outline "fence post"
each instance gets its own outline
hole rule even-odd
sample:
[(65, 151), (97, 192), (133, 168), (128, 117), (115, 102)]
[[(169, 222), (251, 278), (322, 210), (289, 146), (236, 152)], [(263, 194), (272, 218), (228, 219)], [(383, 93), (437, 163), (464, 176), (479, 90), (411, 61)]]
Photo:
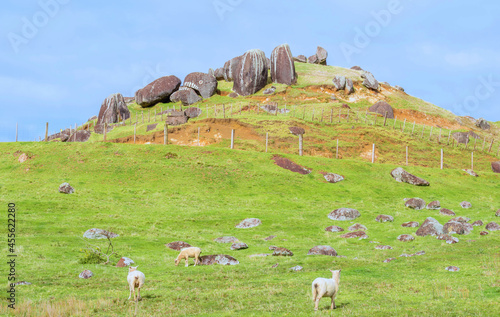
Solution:
[(311, 121), (314, 121), (314, 114), (315, 110), (313, 107), (312, 113), (312, 117)]
[(406, 121), (408, 119), (405, 118), (403, 126), (402, 133), (406, 132), (405, 131)]
[[(339, 121), (338, 121), (340, 124), (341, 120), (341, 112), (342, 108), (340, 106), (339, 111)], [(366, 124), (366, 119), (365, 122)]]
[(137, 121), (134, 125), (134, 145), (136, 142), (136, 131)]
[(422, 130), (421, 138), (423, 138), (425, 128), (425, 124), (424, 123)]
[(488, 152), (491, 152), (494, 141), (494, 139), (492, 139)]
[(475, 169), (474, 168), (474, 152), (471, 152), (471, 170)]
[(387, 116), (388, 112), (386, 110), (384, 117), (384, 128), (386, 126)]
[(395, 129), (396, 124), (397, 120), (397, 116), (395, 116), (393, 129)]
[(416, 122), (417, 121), (414, 121), (414, 122), (411, 135), (412, 135), (413, 137), (415, 128)]
[(15, 139), (17, 143), (18, 141), (18, 124), (16, 121), (16, 139)]
[(107, 123), (105, 121), (104, 126), (104, 130), (103, 141), (106, 142), (107, 127)]
[(267, 154), (268, 150), (268, 134), (266, 131), (266, 149), (265, 151)]
[(337, 139), (336, 154), (336, 159), (338, 159), (338, 155), (339, 143), (339, 139)]
[(303, 156), (303, 135), (301, 134), (299, 134), (299, 156)]
[(467, 138), (466, 142), (465, 149), (468, 149), (468, 145), (470, 140), (470, 136), (471, 135), (467, 134)]
[(441, 150), (441, 170), (443, 170), (444, 160), (444, 152), (442, 148)]
[(50, 123), (46, 122), (45, 137), (45, 142), (48, 142), (48, 130), (49, 124)]
[(167, 129), (167, 125), (165, 122), (164, 129), (164, 145), (168, 144), (167, 143), (167, 133), (168, 133)]
[(305, 106), (303, 106), (303, 118), (302, 118), (304, 121), (305, 117)]
[(320, 122), (323, 122), (324, 110), (324, 108), (322, 108), (322, 112)]
[(165, 133), (166, 131), (165, 136), (165, 142), (167, 146), (168, 144), (168, 125), (166, 122), (165, 127)]
[(235, 131), (233, 128), (231, 131), (231, 149), (234, 149), (234, 135)]
[(374, 163), (375, 157), (375, 144), (374, 142), (372, 149), (372, 163)]
[(198, 146), (200, 146), (200, 127), (198, 127)]
[(438, 143), (441, 143), (442, 129), (441, 127), (440, 129), (438, 141)]

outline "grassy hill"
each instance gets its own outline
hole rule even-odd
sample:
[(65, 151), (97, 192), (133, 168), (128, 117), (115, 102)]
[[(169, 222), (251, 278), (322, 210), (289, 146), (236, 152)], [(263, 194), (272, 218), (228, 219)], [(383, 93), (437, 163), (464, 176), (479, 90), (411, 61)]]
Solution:
[[(271, 153), (225, 149), (216, 147), (197, 147), (100, 143), (70, 144), (54, 143), (0, 143), (0, 201), (4, 206), (13, 201), (17, 206), (17, 278), (33, 284), (17, 286), (17, 316), (89, 316), (132, 316), (137, 308), (138, 316), (191, 315), (217, 316), (236, 315), (268, 315), (311, 316), (313, 307), (310, 292), (311, 282), (317, 277), (330, 277), (329, 269), (342, 269), (341, 288), (334, 314), (341, 316), (391, 315), (404, 316), (488, 316), (498, 308), (500, 261), (500, 239), (496, 231), (481, 237), (484, 226), (476, 227), (468, 236), (458, 236), (460, 242), (451, 246), (433, 237), (416, 237), (416, 241), (404, 243), (395, 239), (401, 234), (414, 234), (417, 228), (402, 228), (401, 223), (408, 221), (422, 222), (428, 217), (434, 217), (443, 224), (450, 218), (431, 210), (415, 211), (404, 207), (404, 198), (419, 197), (428, 201), (439, 200), (443, 207), (454, 210), (456, 214), (487, 223), (499, 219), (493, 215), (500, 206), (498, 176), (488, 171), (474, 178), (457, 169), (409, 167), (408, 170), (430, 181), (431, 187), (418, 187), (395, 182), (389, 174), (395, 164), (373, 164), (357, 160), (291, 155), (284, 156), (314, 171), (308, 175), (293, 173), (274, 164)], [(81, 264), (83, 242), (82, 235), (88, 228), (103, 228), (119, 234), (113, 243), (118, 256), (112, 258), (112, 265), (122, 256), (132, 258), (146, 276), (143, 299), (138, 305), (128, 300), (127, 269), (99, 264)], [(165, 243), (181, 240), (202, 248), (204, 254), (229, 254), (241, 262), (235, 266), (173, 266), (177, 252), (166, 248)], [(342, 222), (327, 219), (328, 212), (341, 207), (357, 208), (362, 216), (354, 221)], [(366, 225), (369, 238), (365, 240), (340, 238), (354, 222)], [(247, 250), (231, 251), (228, 244), (217, 244), (212, 239), (230, 234), (249, 245)], [(346, 258), (307, 255), (308, 250), (317, 245), (329, 245)], [(294, 251), (294, 257), (248, 257), (253, 254), (268, 253), (271, 244)], [(235, 229), (236, 224), (249, 216), (262, 219), (262, 226), (250, 229)], [(320, 171), (335, 172), (345, 175), (345, 181), (333, 185), (324, 181)], [(58, 194), (57, 187), (65, 180), (76, 188), (72, 195)], [(374, 220), (378, 214), (393, 215), (394, 223), (379, 223)], [(316, 315), (329, 315), (329, 301), (324, 298)], [(88, 280), (78, 279), (78, 273), (88, 268), (96, 275)], [(346, 230), (340, 233), (325, 232), (325, 227), (337, 224)], [(426, 255), (407, 258), (398, 256), (404, 253), (412, 254), (424, 250)], [(471, 201), (473, 207), (467, 211), (458, 205), (463, 200)], [(377, 244), (391, 245), (394, 250), (374, 250)], [(22, 164), (17, 161), (21, 152), (32, 158)], [(460, 272), (448, 272), (444, 268), (451, 265), (459, 266)], [(4, 292), (1, 313), (7, 313), (6, 296)], [(298, 264), (305, 268), (300, 273), (289, 269)], [(270, 235), (278, 236), (270, 242), (263, 239)], [(392, 257), (397, 259), (389, 263), (382, 261)]]

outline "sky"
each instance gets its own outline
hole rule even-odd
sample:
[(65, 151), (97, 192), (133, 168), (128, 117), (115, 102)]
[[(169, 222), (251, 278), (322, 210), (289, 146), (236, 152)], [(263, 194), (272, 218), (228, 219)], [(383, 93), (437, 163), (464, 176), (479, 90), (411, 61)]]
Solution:
[(222, 67), (224, 62), (250, 49), (259, 48), (269, 57), (274, 47), (287, 42), (294, 55), (313, 55), (318, 45), (328, 50), (328, 64), (348, 68), (357, 65), (373, 73), (378, 80), (401, 86), (410, 94), (458, 114), (500, 122), (500, 44), (498, 33), (500, 26), (500, 1), (375, 0), (327, 1), (319, 0), (301, 1), (221, 0), (171, 1), (149, 0), (137, 1), (7, 0), (2, 3), (0, 18), (0, 142), (15, 141), (16, 124), (19, 124), (19, 141), (31, 141), (45, 134), (45, 122), (49, 122), (49, 132), (55, 132), (75, 124), (79, 125), (98, 113), (104, 98), (116, 92), (132, 97), (136, 91), (161, 76), (175, 75), (182, 80), (188, 73)]

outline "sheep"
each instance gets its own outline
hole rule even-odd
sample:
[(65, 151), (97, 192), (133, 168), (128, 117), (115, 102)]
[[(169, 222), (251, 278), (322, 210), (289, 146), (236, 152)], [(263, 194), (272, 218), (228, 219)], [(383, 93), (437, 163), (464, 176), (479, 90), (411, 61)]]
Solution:
[[(140, 295), (140, 290), (143, 285), (144, 285), (145, 281), (145, 275), (141, 272), (136, 270), (138, 266), (134, 267), (130, 266), (129, 268), (129, 272), (127, 278), (128, 283), (130, 292), (129, 298), (128, 299), (130, 300), (133, 291), (134, 297), (134, 301), (142, 299)], [(135, 289), (135, 288), (138, 288), (138, 296), (136, 300)]]
[(312, 286), (312, 291), (313, 301), (315, 305), (314, 311), (318, 310), (318, 306), (319, 302), (322, 297), (331, 297), (331, 309), (336, 309), (335, 302), (335, 298), (338, 293), (339, 289), (340, 275), (341, 270), (330, 270), (332, 273), (332, 279), (321, 278), (317, 278), (313, 281)]
[(186, 248), (182, 248), (180, 253), (174, 261), (177, 267), (179, 263), (184, 257), (185, 261), (185, 267), (188, 267), (188, 258), (195, 258), (194, 265), (201, 263), (200, 258), (201, 249), (197, 247), (190, 247)]

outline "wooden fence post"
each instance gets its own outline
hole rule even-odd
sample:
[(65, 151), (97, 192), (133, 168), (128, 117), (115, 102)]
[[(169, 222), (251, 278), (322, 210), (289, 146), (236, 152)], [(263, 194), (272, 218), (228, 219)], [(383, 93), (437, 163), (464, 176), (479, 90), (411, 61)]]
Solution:
[(372, 149), (372, 163), (374, 163), (375, 157), (375, 144), (374, 142)]
[(200, 127), (198, 127), (198, 146), (200, 146)]
[(387, 116), (388, 112), (386, 111), (385, 110), (384, 121), (384, 126), (383, 124), (384, 128), (386, 126)]
[(320, 122), (323, 122), (324, 110), (324, 108), (322, 108), (322, 110)]
[(48, 130), (49, 124), (50, 123), (46, 122), (45, 137), (45, 142), (48, 142)]
[(475, 169), (474, 168), (474, 152), (471, 152), (471, 170)]
[(488, 152), (491, 152), (494, 141), (494, 139), (492, 139)]
[(235, 131), (233, 128), (231, 131), (231, 149), (234, 149), (234, 135)]
[(374, 116), (373, 126), (376, 126), (377, 116), (375, 113)]
[(441, 143), (442, 129), (441, 127), (440, 129), (438, 141), (438, 143)]
[(468, 149), (468, 145), (470, 140), (470, 136), (471, 135), (467, 134), (467, 138), (466, 142), (465, 149)]
[(265, 151), (267, 154), (268, 150), (268, 134), (266, 131), (266, 147)]
[(165, 133), (164, 132), (165, 136), (164, 138), (166, 139), (164, 140), (167, 146), (168, 144), (168, 125), (166, 122), (165, 127), (165, 131), (164, 129)]
[(411, 135), (412, 135), (413, 137), (415, 128), (416, 122), (417, 121), (414, 121), (414, 122)]
[(403, 133), (405, 132), (406, 120), (408, 119), (405, 118), (402, 130), (402, 134)]
[(397, 120), (397, 116), (395, 116), (393, 129), (395, 129), (396, 124)]
[(301, 134), (299, 134), (299, 156), (303, 156), (303, 135)]

